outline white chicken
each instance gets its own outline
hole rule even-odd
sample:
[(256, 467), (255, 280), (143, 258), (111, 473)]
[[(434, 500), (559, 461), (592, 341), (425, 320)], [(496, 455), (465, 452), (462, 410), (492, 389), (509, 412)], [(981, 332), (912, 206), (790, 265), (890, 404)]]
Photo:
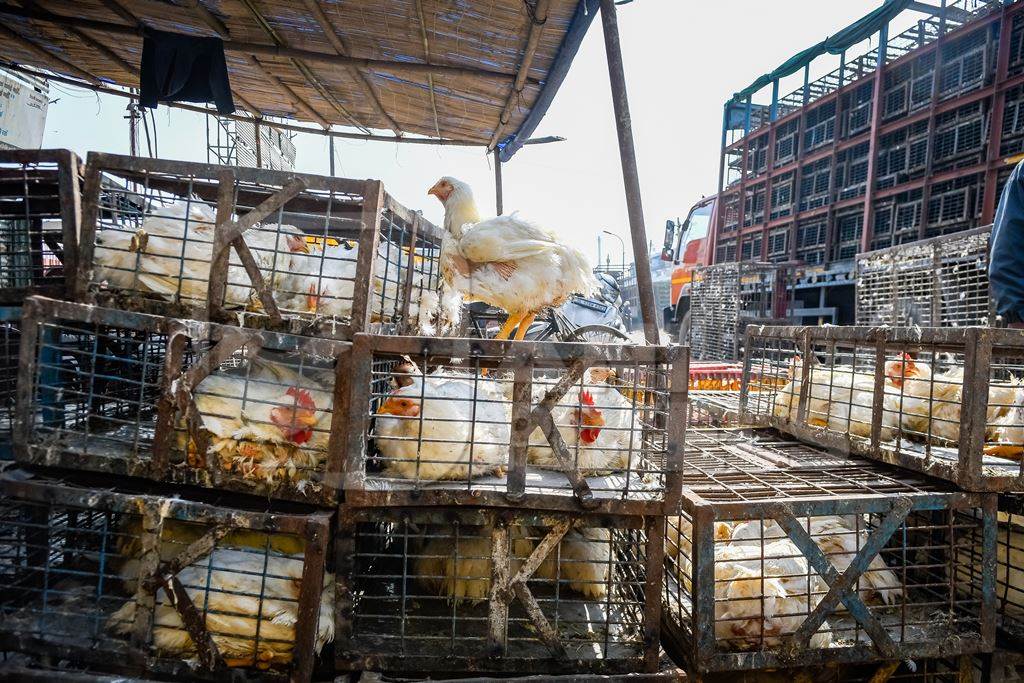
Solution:
[(494, 380), (449, 374), (405, 377), (402, 385), (390, 393), (377, 410), (374, 434), (375, 442), (384, 463), (386, 476), (423, 481), (470, 478), (503, 472), (508, 464), (511, 429), (511, 407)]
[[(217, 454), (225, 471), (236, 471), (244, 477), (255, 477), (272, 484), (280, 479), (297, 482), (301, 489), (321, 462), (328, 442), (333, 395), (307, 374), (301, 375), (282, 363), (256, 357), (249, 361), (247, 373), (214, 372), (198, 384), (193, 393), (205, 429), (210, 435), (210, 451)], [(188, 440), (189, 464), (202, 464), (206, 454), (194, 454), (194, 444)], [(183, 428), (179, 430), (179, 446), (184, 449), (186, 433)]]
[[(421, 582), (440, 596), (451, 599), (478, 602), (489, 598), (491, 586), (491, 527), (482, 527), (476, 533), (460, 535), (457, 540), (449, 531), (427, 532), (430, 538), (414, 560), (414, 572)], [(543, 561), (531, 577), (554, 590), (556, 581), (563, 591), (566, 587), (592, 600), (602, 600), (607, 597), (612, 559), (609, 529), (590, 527), (577, 527), (568, 530), (560, 542)], [(545, 534), (544, 530), (512, 525), (508, 530), (511, 544), (510, 575), (516, 573)]]
[[(113, 286), (153, 293), (171, 301), (205, 302), (207, 298), (216, 216), (208, 206), (197, 200), (180, 200), (147, 214), (141, 228), (134, 233), (120, 232), (114, 229), (101, 231), (96, 238), (95, 259), (97, 268), (96, 277)], [(301, 231), (291, 226), (284, 225), (274, 228), (258, 227), (245, 232), (244, 237), (263, 276), (273, 291), (281, 275), (292, 270), (291, 259), (293, 254), (307, 252), (308, 245)], [(232, 248), (230, 252), (224, 306), (260, 308), (261, 304), (236, 252)]]
[[(226, 666), (268, 668), (288, 665), (293, 660), (299, 596), (304, 562), (302, 554), (285, 555), (244, 548), (219, 547), (178, 572), (177, 577), (204, 619), (204, 623)], [(157, 591), (152, 626), (152, 643), (158, 655), (170, 657), (196, 656), (195, 647), (173, 603), (162, 588)], [(334, 583), (332, 575), (325, 575), (319, 610), (315, 646), (316, 655), (334, 636)], [(108, 629), (117, 635), (130, 635), (134, 628), (137, 603), (131, 599), (110, 616), (107, 622)], [(126, 586), (137, 584), (138, 563), (127, 563), (121, 573)]]
[[(638, 471), (643, 433), (638, 411), (630, 401), (611, 385), (594, 382), (597, 378), (588, 371), (584, 378), (583, 388), (577, 385), (572, 386), (552, 409), (552, 419), (568, 449), (570, 455), (583, 476), (602, 475), (629, 467)], [(538, 427), (529, 437), (528, 462), (539, 467), (561, 471), (562, 467), (551, 448), (543, 431)], [(533, 386), (533, 400), (535, 406), (556, 382), (551, 380), (536, 379)]]
[(998, 417), (990, 422), (988, 440), (993, 443), (987, 444), (984, 449), (986, 455), (1020, 460), (1024, 452), (1024, 387), (1013, 388), (1013, 397), (1004, 415)]
[(587, 294), (597, 289), (598, 285), (589, 263), (580, 251), (559, 241), (553, 233), (514, 214), (481, 220), (469, 185), (451, 177), (442, 177), (427, 193), (437, 197), (445, 207), (445, 232), (440, 259), (441, 272), (446, 286), (460, 292), (467, 301), (481, 301), (504, 310), (510, 315), (495, 338), (506, 339), (518, 325), (517, 339), (522, 339), (537, 313), (546, 308), (560, 305), (574, 293)]

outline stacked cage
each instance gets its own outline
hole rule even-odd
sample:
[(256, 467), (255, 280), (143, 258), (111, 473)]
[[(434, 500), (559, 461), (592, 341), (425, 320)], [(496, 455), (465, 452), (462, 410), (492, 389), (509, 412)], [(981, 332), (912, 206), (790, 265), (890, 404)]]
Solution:
[[(381, 183), (266, 170), (94, 154), (89, 155), (81, 198), (72, 196), (73, 215), (82, 214), (81, 247), (75, 247), (76, 227), (63, 242), (69, 301), (51, 298), (62, 290), (27, 289), (24, 312), (10, 327), (17, 349), (9, 367), (19, 378), (13, 414), (15, 459), (28, 469), (7, 471), (3, 481), (4, 511), (0, 520), (0, 643), (35, 657), (137, 676), (247, 680), (306, 680), (333, 672), (335, 621), (334, 518), (342, 493), (353, 335), (368, 329), (387, 334), (433, 328), (438, 320), (440, 230), (384, 193)], [(60, 244), (47, 230), (27, 244)]]
[(931, 239), (892, 247), (859, 255), (856, 262), (856, 320), (858, 325), (911, 325), (945, 327), (960, 327), (991, 324), (994, 320), (988, 286), (988, 256), (991, 225), (940, 239)]
[[(1021, 360), (1024, 356), (1024, 336), (1019, 331), (972, 327), (958, 329), (881, 327), (817, 328), (768, 327), (748, 330), (748, 359), (742, 409), (743, 415), (755, 416), (807, 443), (897, 466), (905, 473), (913, 472), (948, 481), (959, 496), (985, 496), (982, 508), (991, 507), (994, 517), (990, 523), (985, 512), (970, 514), (984, 523), (965, 530), (946, 558), (946, 582), (960, 596), (980, 573), (983, 600), (990, 600), (1000, 647), (1019, 648), (1024, 580), (1020, 573), (1021, 494), (1024, 490), (1024, 425), (1022, 421)], [(775, 376), (770, 388), (761, 378)]]
[(340, 627), (336, 649), (338, 670), (369, 669), (440, 675), (471, 671), (497, 673), (618, 673), (659, 671), (664, 502), (680, 489), (676, 467), (685, 427), (687, 359), (683, 348), (388, 336), (359, 334), (353, 345), (344, 487), (337, 552)]
[[(21, 305), (25, 297), (34, 294), (64, 297), (75, 272), (80, 216), (81, 162), (72, 152), (65, 150), (0, 150), (0, 369), (7, 378), (17, 376)], [(15, 382), (7, 381), (0, 390), (0, 461), (13, 458), (13, 418), (15, 399)]]
[(775, 297), (786, 290), (777, 281), (782, 271), (776, 264), (744, 263), (726, 263), (699, 268), (695, 271), (691, 293), (689, 336), (691, 350), (694, 360), (709, 361), (735, 361), (741, 358), (743, 335), (747, 323), (777, 321), (776, 312), (782, 313)]

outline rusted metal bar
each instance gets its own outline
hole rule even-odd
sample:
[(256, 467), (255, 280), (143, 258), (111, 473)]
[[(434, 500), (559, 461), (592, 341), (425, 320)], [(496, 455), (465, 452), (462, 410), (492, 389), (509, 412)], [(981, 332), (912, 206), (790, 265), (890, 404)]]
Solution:
[(687, 506), (686, 512), (690, 514), (692, 539), (691, 550), (692, 624), (693, 633), (697, 635), (692, 641), (691, 661), (705, 661), (714, 655), (716, 650), (715, 637), (715, 543), (714, 532), (715, 510), (709, 503)]
[(503, 192), (502, 173), (500, 153), (496, 148), (493, 153), (495, 180), (496, 214), (503, 215)]
[(525, 612), (536, 629), (541, 639), (549, 648), (555, 657), (563, 659), (567, 656), (565, 649), (560, 640), (558, 634), (544, 615), (539, 605), (526, 584), (522, 582), (515, 582), (512, 586), (516, 596), (523, 607)]
[(269, 316), (272, 324), (280, 326), (283, 322), (283, 318), (277, 305), (272, 292), (255, 260), (253, 255), (243, 237), (239, 235), (231, 243), (231, 247), (235, 249), (253, 287), (256, 291), (265, 313)]
[(168, 597), (179, 616), (196, 650), (199, 662), (202, 667), (211, 671), (222, 667), (223, 663), (219, 650), (209, 631), (206, 627), (205, 618), (197, 609), (180, 580), (172, 574), (164, 580), (164, 589)]
[(631, 121), (614, 0), (601, 0), (601, 15), (616, 124), (623, 178), (632, 242), (637, 283), (646, 341), (653, 345), (659, 343), (658, 320), (649, 261), (647, 254), (647, 242), (637, 164), (631, 128)]
[(354, 282), (351, 320), (360, 329), (367, 329), (371, 321), (373, 310), (371, 298), (374, 293), (373, 282), (375, 278), (377, 254), (380, 237), (380, 230), (384, 200), (384, 192), (382, 182), (374, 180), (367, 180), (361, 189), (361, 195), (363, 200), (361, 214), (361, 234), (365, 238), (360, 240)]
[(958, 460), (959, 478), (962, 485), (970, 489), (977, 489), (984, 479), (982, 463), (987, 427), (987, 416), (992, 358), (992, 338), (987, 328), (972, 327), (965, 330), (963, 388), (958, 447)]
[(352, 394), (349, 383), (352, 379), (353, 366), (352, 359), (352, 346), (347, 344), (334, 355), (335, 363), (333, 397), (332, 403), (333, 413), (327, 447), (327, 461), (323, 481), (332, 500), (337, 498), (337, 492), (342, 490), (344, 485), (346, 433), (350, 424), (349, 419), (352, 414), (350, 399)]
[(152, 628), (155, 605), (155, 591), (144, 586), (142, 578), (154, 575), (161, 561), (159, 551), (162, 532), (163, 516), (160, 506), (154, 503), (142, 506), (141, 515), (140, 550), (138, 569), (138, 580), (134, 599), (136, 607), (132, 628), (131, 639), (134, 646), (140, 649), (148, 647), (152, 640)]
[(140, 575), (140, 580), (147, 590), (154, 591), (161, 585), (165, 585), (169, 579), (199, 559), (208, 555), (212, 552), (217, 543), (230, 531), (231, 527), (221, 524), (212, 527), (198, 539), (191, 543), (178, 554), (168, 561), (162, 563), (153, 575), (144, 577)]
[(509, 602), (506, 596), (510, 574), (509, 543), (509, 531), (506, 521), (501, 518), (493, 527), (491, 533), (491, 578), (488, 621), (487, 651), (492, 656), (501, 656), (505, 649), (508, 622)]
[(343, 474), (343, 487), (347, 501), (350, 492), (364, 489), (366, 482), (364, 459), (370, 420), (371, 384), (372, 375), (373, 337), (365, 334), (357, 334), (354, 339), (350, 356), (350, 368), (349, 377), (351, 392), (345, 392), (348, 397), (343, 405), (347, 419), (347, 433)]
[(217, 206), (215, 219), (216, 223), (214, 230), (214, 243), (211, 249), (211, 262), (207, 286), (207, 297), (206, 316), (207, 320), (222, 313), (226, 297), (228, 272), (230, 264), (230, 255), (226, 247), (228, 241), (224, 240), (224, 226), (230, 225), (234, 211), (235, 193), (235, 177), (232, 169), (224, 168), (218, 174)]
[[(509, 581), (509, 585), (525, 584), (543, 562), (560, 543), (565, 535), (573, 525), (573, 520), (565, 517), (554, 524), (520, 567), (514, 576)], [(504, 595), (506, 600), (510, 599), (511, 595), (506, 591)]]
[(665, 518), (661, 516), (653, 516), (646, 519), (644, 555), (645, 571), (643, 629), (644, 655), (644, 666), (647, 673), (657, 671), (660, 663), (660, 635), (662, 600), (665, 568), (664, 557), (665, 544), (664, 540), (665, 530)]
[(514, 371), (512, 392), (511, 421), (512, 430), (509, 451), (509, 467), (507, 475), (507, 486), (506, 497), (513, 502), (521, 502), (525, 497), (527, 462), (529, 440), (535, 426), (534, 422), (530, 419), (530, 407), (532, 403), (532, 388), (533, 366), (528, 358), (519, 358)]
[[(416, 248), (422, 217), (418, 211), (413, 215), (408, 240), (408, 256), (406, 268), (406, 278), (403, 285), (401, 317), (404, 330), (406, 334), (412, 334), (417, 327), (416, 323), (408, 318), (413, 297), (413, 284), (415, 271)], [(315, 4), (316, 0), (307, 0)], [(389, 201), (388, 205), (394, 203)]]
[(325, 512), (311, 516), (304, 535), (305, 547), (302, 572), (300, 582), (300, 594), (297, 609), (293, 650), (294, 669), (290, 677), (293, 683), (300, 683), (311, 680), (315, 662), (316, 642), (318, 632), (324, 579), (325, 556), (330, 539), (330, 515)]

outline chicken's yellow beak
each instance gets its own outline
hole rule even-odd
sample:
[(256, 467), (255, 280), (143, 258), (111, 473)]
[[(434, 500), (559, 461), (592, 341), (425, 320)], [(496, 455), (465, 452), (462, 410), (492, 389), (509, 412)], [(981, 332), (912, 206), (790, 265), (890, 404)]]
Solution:
[(418, 416), (420, 411), (418, 404), (408, 399), (389, 398), (378, 408), (377, 413), (380, 414), (414, 417)]
[(440, 181), (429, 189), (427, 194), (437, 197), (440, 201), (445, 202), (451, 194), (452, 190), (451, 185), (444, 181)]

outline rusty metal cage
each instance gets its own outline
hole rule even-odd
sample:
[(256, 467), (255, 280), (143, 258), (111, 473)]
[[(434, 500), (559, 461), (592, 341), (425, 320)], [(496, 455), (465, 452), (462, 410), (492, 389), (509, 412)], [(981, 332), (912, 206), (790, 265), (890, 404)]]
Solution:
[(989, 294), (988, 271), (988, 254), (991, 225), (982, 228), (896, 246), (859, 255), (856, 261), (856, 320), (858, 325), (913, 325), (943, 327), (960, 327), (989, 324), (994, 320)]
[(19, 304), (29, 294), (65, 296), (77, 271), (78, 244), (81, 210), (81, 160), (69, 150), (6, 150), (0, 150), (0, 304)]
[(77, 294), (80, 300), (145, 312), (345, 339), (370, 327), (394, 334), (432, 328), (438, 307), (440, 231), (418, 213), (411, 212), (385, 193), (380, 181), (359, 181), (297, 173), (90, 153), (85, 184), (81, 271)]
[(0, 307), (0, 373), (8, 379), (0, 384), (0, 461), (13, 459), (13, 431), (16, 397), (16, 382), (9, 379), (17, 377), (20, 341), (20, 329), (21, 307)]
[[(698, 457), (704, 466), (686, 464), (680, 514), (666, 518), (666, 571), (662, 634), (668, 652), (699, 672), (913, 659), (989, 652), (994, 644), (995, 538), (996, 494), (967, 493), (868, 461), (798, 467), (757, 465), (752, 458), (772, 462), (779, 454), (750, 444), (742, 450), (709, 438)], [(788, 452), (798, 458), (814, 448), (800, 444), (805, 453)], [(822, 452), (822, 463), (837, 457)]]
[(659, 616), (662, 573), (662, 517), (588, 515), (485, 508), (355, 508), (341, 506), (336, 565), (339, 600), (338, 667), (424, 672), (595, 673), (657, 672), (659, 668)]
[(347, 360), (351, 343), (168, 318), (33, 297), (26, 302), (22, 324), (16, 430), (16, 459), (25, 463), (125, 475), (327, 505), (336, 504), (342, 458), (340, 451), (345, 421), (336, 408), (347, 387)]
[(802, 439), (902, 466), (955, 482), (969, 491), (1024, 491), (1024, 389), (1019, 382), (1024, 375), (1024, 331), (986, 328), (751, 327), (748, 331), (747, 378), (741, 398), (741, 413), (767, 422)]
[(0, 648), (44, 655), (131, 674), (147, 672), (225, 680), (242, 668), (254, 674), (309, 681), (317, 653), (333, 630), (333, 582), (324, 574), (329, 528), (329, 513), (283, 514), (218, 506), (156, 495), (136, 495), (90, 486), (20, 477), (8, 472), (0, 482)]
[(358, 505), (472, 504), (571, 510), (586, 509), (625, 514), (658, 514), (666, 493), (679, 489), (671, 484), (685, 429), (687, 359), (684, 347), (669, 347), (378, 336), (361, 334), (353, 343), (345, 490), (346, 502)]
[(996, 588), (995, 593), (1000, 634), (1009, 643), (1019, 648), (1024, 642), (1024, 497), (1013, 494), (1001, 494), (999, 502), (996, 561)]
[(698, 268), (695, 272), (690, 295), (690, 316), (689, 339), (693, 360), (717, 361), (738, 360), (741, 356), (741, 345), (743, 341), (743, 331), (748, 323), (778, 321), (780, 309), (777, 299), (786, 289), (778, 286), (781, 272), (779, 265), (747, 262), (723, 263)]

